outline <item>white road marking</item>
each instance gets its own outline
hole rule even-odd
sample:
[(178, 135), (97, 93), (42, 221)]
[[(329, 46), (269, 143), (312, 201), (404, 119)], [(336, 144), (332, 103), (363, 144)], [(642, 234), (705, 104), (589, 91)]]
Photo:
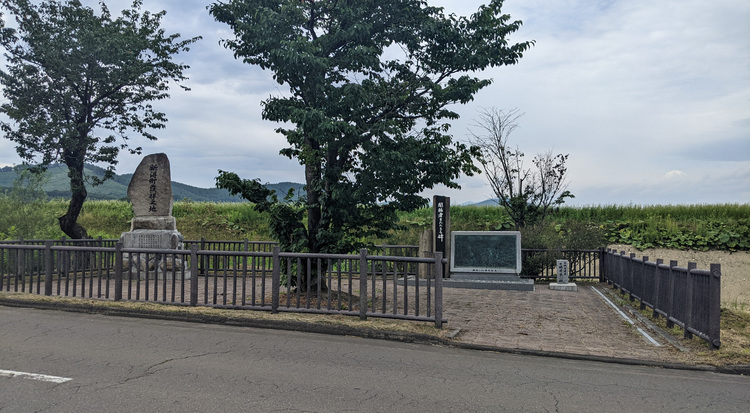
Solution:
[(61, 377), (41, 374), (32, 373), (15, 371), (8, 370), (4, 370), (0, 369), (0, 376), (11, 377), (11, 378), (15, 377), (28, 379), (48, 382), (59, 383), (63, 383), (72, 380), (72, 378)]
[(634, 325), (639, 333), (644, 336), (647, 340), (655, 346), (661, 346), (661, 344), (639, 327), (635, 326), (634, 321), (632, 320), (624, 313), (611, 301), (602, 293), (597, 289), (591, 285), (591, 289), (595, 291), (602, 298), (624, 318), (629, 324)]

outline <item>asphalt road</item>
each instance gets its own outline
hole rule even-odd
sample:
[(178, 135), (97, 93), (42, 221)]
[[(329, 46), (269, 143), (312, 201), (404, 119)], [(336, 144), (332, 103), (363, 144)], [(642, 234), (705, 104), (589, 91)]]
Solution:
[(697, 371), (686, 371), (515, 355), (315, 334), (27, 309), (0, 307), (0, 412), (294, 412), (298, 411), (337, 412), (345, 411), (390, 412), (543, 412), (700, 411), (745, 412), (750, 404), (750, 378)]

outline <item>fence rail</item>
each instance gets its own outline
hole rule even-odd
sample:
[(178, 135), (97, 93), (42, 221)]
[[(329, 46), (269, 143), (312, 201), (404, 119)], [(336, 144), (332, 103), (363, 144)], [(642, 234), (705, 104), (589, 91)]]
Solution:
[(560, 249), (553, 250), (545, 249), (522, 249), (522, 259), (523, 267), (521, 276), (525, 278), (532, 278), (536, 280), (556, 280), (556, 260), (568, 260), (569, 264), (569, 278), (571, 281), (580, 280), (596, 280), (603, 281), (602, 273), (601, 258), (603, 253), (603, 249), (584, 250)]
[[(418, 258), (419, 248), (414, 246), (379, 246), (374, 251), (363, 250), (354, 255), (318, 254), (299, 254), (279, 251), (278, 245), (272, 242), (187, 240), (183, 250), (124, 249), (116, 240), (25, 240), (0, 242), (0, 291), (18, 291), (39, 294), (118, 300), (153, 301), (182, 305), (336, 314), (432, 321), (438, 326), (442, 325), (442, 272), (445, 263), (440, 254), (427, 258)], [(664, 316), (669, 326), (679, 325), (687, 338), (697, 334), (714, 348), (720, 347), (720, 265), (712, 264), (709, 271), (698, 270), (693, 262), (678, 268), (676, 260), (665, 266), (662, 259), (652, 262), (609, 250), (546, 250), (524, 249), (522, 255), (526, 268), (524, 276), (539, 280), (554, 279), (555, 259), (569, 259), (571, 280), (599, 279), (610, 283), (653, 311), (654, 316)]]
[[(267, 310), (273, 312), (331, 313), (358, 316), (363, 319), (370, 317), (389, 318), (434, 322), (438, 328), (444, 323), (442, 307), (442, 277), (437, 277), (443, 270), (442, 254), (427, 258), (372, 255), (365, 249), (354, 255), (318, 254), (302, 254), (282, 252), (272, 243), (202, 243), (208, 249), (200, 249), (201, 242), (186, 241), (191, 248), (180, 250), (138, 249), (124, 248), (120, 242), (111, 247), (60, 245), (65, 243), (50, 240), (41, 242), (13, 243), (0, 243), (0, 291), (12, 291), (39, 294), (111, 300), (150, 301), (180, 305)], [(419, 279), (418, 283), (405, 282), (410, 276)]]
[(604, 271), (605, 279), (628, 295), (631, 301), (639, 300), (641, 309), (652, 308), (654, 317), (662, 316), (666, 318), (668, 328), (676, 324), (682, 328), (686, 338), (691, 338), (693, 334), (708, 342), (712, 349), (720, 348), (720, 309), (721, 268), (719, 264), (710, 264), (710, 270), (698, 270), (695, 263), (688, 263), (688, 267), (679, 267), (677, 261), (670, 261), (669, 265), (664, 265), (662, 258), (650, 263), (648, 255), (638, 260), (633, 253), (626, 257), (625, 252), (618, 253), (608, 249), (604, 256)]

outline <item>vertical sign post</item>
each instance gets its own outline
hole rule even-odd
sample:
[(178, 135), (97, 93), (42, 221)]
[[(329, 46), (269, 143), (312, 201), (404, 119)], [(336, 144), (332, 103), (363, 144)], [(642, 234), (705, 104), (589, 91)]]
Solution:
[[(440, 196), (434, 195), (433, 200), (434, 217), (433, 222), (433, 248), (434, 252), (441, 252), (444, 257), (450, 259), (450, 198), (445, 196)], [(443, 276), (447, 278), (450, 264), (444, 266), (445, 270)]]
[(569, 260), (556, 260), (557, 274), (557, 284), (569, 284)]

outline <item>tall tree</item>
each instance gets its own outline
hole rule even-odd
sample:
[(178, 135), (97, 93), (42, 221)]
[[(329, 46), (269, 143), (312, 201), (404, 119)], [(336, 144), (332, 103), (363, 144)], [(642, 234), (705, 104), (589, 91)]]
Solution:
[[(209, 5), (210, 14), (231, 28), (235, 37), (222, 42), (238, 59), (271, 71), (276, 82), (289, 88), (289, 93), (264, 100), (262, 118), (285, 125), (277, 129), (290, 143), (280, 154), (297, 160), (305, 167), (305, 188), (306, 228), (295, 231), (294, 250), (312, 252), (351, 252), (368, 236), (381, 235), (396, 224), (396, 210), (411, 210), (427, 204), (418, 193), (439, 183), (457, 189), (456, 178), (462, 173), (469, 175), (479, 171), (471, 161), (477, 149), (452, 141), (447, 120), (459, 118), (449, 105), (468, 103), (479, 90), (489, 85), (492, 80), (473, 77), (467, 74), (494, 66), (515, 64), (534, 42), (509, 43), (507, 37), (522, 25), (501, 12), (502, 0), (492, 0), (470, 17), (446, 16), (442, 9), (420, 0), (235, 0)], [(216, 183), (257, 200), (258, 188), (250, 181), (222, 172)]]
[(15, 28), (1, 27), (0, 42), (5, 49), (7, 69), (0, 71), (0, 81), (6, 101), (0, 107), (11, 122), (0, 122), (0, 127), (6, 138), (16, 143), (16, 150), (25, 162), (39, 166), (41, 170), (55, 161), (67, 165), (72, 196), (66, 213), (59, 220), (61, 230), (71, 238), (88, 238), (87, 231), (76, 222), (87, 195), (84, 172), (84, 162), (107, 164), (103, 179), (92, 177), (93, 185), (112, 177), (120, 149), (139, 154), (142, 148), (128, 146), (128, 133), (135, 132), (150, 140), (157, 139), (149, 130), (165, 128), (166, 115), (154, 109), (151, 102), (169, 97), (169, 83), (186, 80), (183, 72), (189, 66), (172, 62), (171, 58), (201, 37), (181, 40), (179, 34), (166, 35), (160, 25), (165, 12), (153, 13), (141, 11), (142, 1), (137, 0), (115, 19), (102, 1), (100, 14), (74, 0), (61, 2), (50, 0), (33, 3), (27, 0), (3, 0), (0, 5), (15, 18)]
[(566, 181), (567, 169), (566, 163), (569, 155), (558, 154), (554, 155), (551, 150), (537, 155), (532, 160), (533, 167), (525, 167), (524, 162), (524, 153), (516, 146), (510, 146), (509, 137), (518, 128), (518, 120), (523, 114), (517, 109), (506, 111), (494, 108), (483, 111), (477, 126), (483, 131), (479, 133), (472, 133), (471, 143), (479, 147), (482, 154), (480, 160), (488, 180), (500, 204), (514, 221), (517, 230), (538, 222), (543, 219), (556, 207), (564, 203), (566, 198), (575, 197), (567, 189), (568, 185)]

